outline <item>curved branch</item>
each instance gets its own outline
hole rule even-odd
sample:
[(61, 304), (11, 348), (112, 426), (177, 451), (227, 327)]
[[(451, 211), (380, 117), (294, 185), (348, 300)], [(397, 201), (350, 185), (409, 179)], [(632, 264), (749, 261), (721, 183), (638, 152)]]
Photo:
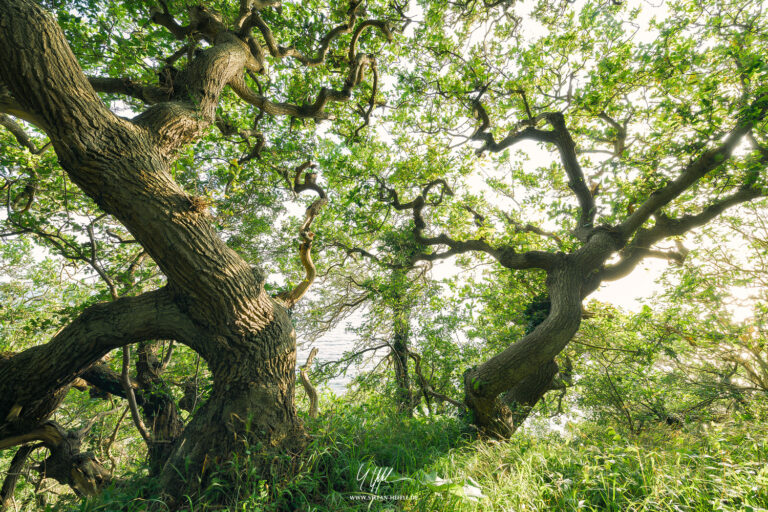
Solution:
[[(305, 279), (292, 290), (280, 293), (275, 298), (279, 300), (288, 308), (294, 306), (306, 293), (316, 277), (316, 269), (311, 257), (311, 251), (314, 234), (310, 230), (311, 224), (328, 201), (327, 194), (316, 182), (317, 174), (310, 171), (315, 167), (310, 162), (306, 162), (295, 169), (295, 176), (291, 186), (294, 193), (299, 193), (306, 190), (311, 190), (317, 193), (319, 197), (306, 209), (304, 222), (300, 228), (300, 237), (302, 241), (300, 245), (300, 259), (305, 271)], [(303, 182), (299, 181), (302, 174), (304, 178)]]
[(152, 439), (141, 417), (138, 407), (136, 396), (129, 374), (130, 364), (130, 345), (123, 346), (121, 381), (129, 406), (134, 424), (149, 448), (151, 448), (152, 444)]
[[(255, 26), (262, 35), (268, 51), (274, 58), (279, 59), (290, 57), (295, 59), (305, 66), (310, 67), (318, 66), (324, 63), (333, 41), (343, 34), (351, 33), (357, 19), (358, 9), (362, 6), (363, 2), (359, 0), (352, 0), (347, 13), (348, 17), (347, 21), (336, 26), (321, 38), (313, 58), (291, 46), (285, 47), (278, 44), (270, 28), (258, 13), (258, 9), (254, 9), (249, 17), (245, 19), (239, 33), (241, 37), (246, 36)], [(368, 28), (377, 28), (386, 38), (388, 42), (392, 42), (392, 34), (387, 21), (370, 19), (362, 22), (355, 29), (349, 46), (348, 55), (349, 64), (352, 64), (357, 56), (357, 44), (362, 33)], [(259, 48), (258, 53), (263, 53)]]
[(310, 401), (309, 418), (316, 418), (318, 414), (318, 404), (319, 400), (318, 393), (315, 387), (310, 381), (307, 373), (312, 364), (313, 360), (318, 352), (318, 347), (313, 347), (304, 365), (300, 369), (300, 379)]
[(34, 144), (29, 136), (25, 131), (23, 127), (13, 120), (10, 116), (0, 113), (0, 126), (4, 126), (16, 139), (19, 143), (26, 148), (33, 154), (40, 154), (50, 146), (46, 144), (39, 148)]
[[(585, 178), (577, 157), (575, 144), (566, 126), (563, 114), (558, 112), (546, 116), (547, 120), (553, 129), (554, 143), (558, 149), (568, 180), (569, 187), (574, 193), (580, 206), (580, 215), (578, 221), (577, 230), (587, 230), (593, 226), (596, 210), (593, 195), (586, 183)], [(586, 233), (582, 233), (581, 239), (586, 239)]]
[(57, 401), (47, 398), (57, 390), (65, 386), (91, 365), (111, 350), (135, 342), (157, 338), (193, 340), (197, 336), (191, 323), (177, 307), (169, 290), (165, 288), (135, 297), (124, 298), (108, 303), (94, 305), (87, 309), (76, 319), (58, 333), (49, 343), (31, 348), (7, 359), (0, 360), (0, 408), (0, 438), (29, 430), (42, 423), (55, 409), (63, 395)]
[(35, 441), (43, 442), (46, 446), (54, 447), (61, 443), (64, 437), (59, 429), (53, 423), (46, 423), (37, 428), (23, 434), (7, 437), (0, 440), (0, 450), (4, 450), (15, 446), (24, 444)]
[(415, 258), (419, 260), (433, 261), (450, 257), (468, 252), (484, 252), (498, 261), (502, 266), (512, 269), (523, 269), (538, 268), (548, 270), (554, 263), (554, 255), (550, 253), (541, 251), (528, 251), (524, 253), (518, 253), (510, 246), (495, 248), (483, 239), (475, 239), (462, 241), (456, 240), (445, 234), (431, 237), (425, 237), (422, 232), (426, 227), (422, 212), (425, 204), (424, 196), (419, 196), (413, 201), (414, 233), (417, 242), (424, 245), (446, 245), (449, 249), (441, 253), (420, 254)]
[(748, 109), (749, 115), (739, 121), (736, 127), (728, 134), (723, 142), (715, 148), (706, 151), (683, 169), (679, 176), (665, 186), (653, 192), (648, 199), (629, 216), (629, 217), (617, 227), (626, 238), (639, 229), (653, 214), (676, 198), (700, 179), (713, 170), (725, 163), (730, 157), (736, 147), (758, 121), (765, 117), (768, 110), (768, 94), (757, 99)]
[[(247, 19), (240, 32), (241, 36), (247, 34), (252, 28), (257, 27), (263, 36), (269, 52), (274, 58), (281, 59), (288, 57), (294, 58), (307, 67), (313, 67), (318, 66), (324, 63), (332, 41), (342, 34), (351, 32), (352, 20), (346, 23), (341, 24), (335, 27), (322, 38), (316, 51), (316, 57), (310, 57), (292, 47), (283, 47), (278, 45), (269, 27), (255, 11), (251, 17)], [(262, 50), (258, 50), (258, 53), (262, 54)]]
[[(529, 110), (529, 119), (519, 124), (528, 125), (521, 131), (511, 131), (502, 141), (497, 143), (492, 134), (488, 130), (490, 126), (490, 118), (481, 103), (478, 100), (475, 104), (475, 113), (482, 122), (471, 139), (484, 142), (483, 146), (477, 150), (478, 154), (486, 150), (493, 152), (499, 152), (523, 140), (531, 140), (544, 143), (551, 143), (557, 147), (568, 181), (569, 188), (573, 191), (579, 204), (580, 210), (577, 226), (577, 234), (580, 239), (587, 240), (589, 229), (593, 226), (596, 210), (593, 195), (586, 183), (583, 172), (577, 158), (575, 143), (565, 123), (565, 118), (561, 112), (549, 112), (531, 118)], [(544, 120), (553, 128), (549, 131), (539, 129), (535, 126), (540, 120)]]
[[(479, 100), (473, 101), (474, 115), (480, 120), (481, 124), (477, 128), (471, 138), (484, 144), (475, 152), (479, 154), (487, 150), (494, 153), (502, 151), (524, 140), (532, 140), (542, 142), (554, 142), (549, 132), (536, 128), (536, 124), (543, 118), (543, 115), (537, 116), (521, 122), (513, 129), (509, 132), (505, 138), (498, 142), (494, 138), (493, 134), (488, 131), (491, 125), (491, 120), (485, 108)], [(521, 130), (518, 129), (523, 126), (526, 127)]]
[(363, 123), (355, 129), (354, 137), (359, 137), (361, 131), (369, 125), (371, 116), (376, 105), (376, 97), (378, 90), (379, 74), (376, 62), (372, 62), (371, 69), (373, 77), (373, 81), (371, 87), (371, 93), (367, 108), (359, 107), (360, 112), (363, 118)]
[[(62, 484), (69, 485), (72, 489), (81, 494), (91, 496), (97, 494), (98, 490), (108, 483), (110, 476), (91, 452), (81, 453), (80, 451), (83, 437), (87, 430), (67, 430), (53, 421), (44, 423), (24, 434), (2, 439), (0, 443), (0, 450), (8, 447), (40, 440), (44, 446), (49, 449), (50, 456), (35, 468), (45, 478), (53, 478)], [(27, 450), (34, 447), (22, 447), (18, 453), (28, 454)]]
[(178, 23), (170, 12), (167, 5), (164, 1), (160, 2), (161, 7), (153, 6), (150, 10), (150, 20), (155, 23), (164, 27), (179, 40), (184, 40), (193, 32), (195, 27), (191, 24), (187, 26), (183, 26)]
[(351, 40), (348, 55), (349, 63), (353, 62), (357, 54), (357, 45), (360, 37), (365, 30), (369, 28), (378, 28), (380, 32), (384, 35), (388, 42), (392, 42), (393, 38), (388, 22), (381, 20), (373, 20), (372, 19), (361, 22), (355, 30)]
[(250, 89), (246, 83), (242, 74), (240, 73), (231, 78), (228, 84), (241, 99), (271, 115), (281, 115), (299, 118), (310, 118), (320, 120), (334, 119), (331, 115), (323, 112), (328, 102), (348, 102), (352, 95), (352, 90), (363, 81), (366, 68), (374, 63), (374, 58), (366, 54), (359, 54), (350, 69), (342, 90), (336, 90), (323, 87), (314, 102), (302, 105), (298, 105), (285, 102), (276, 103)]
[(247, 21), (252, 11), (263, 10), (270, 7), (280, 8), (282, 3), (281, 0), (240, 0), (239, 13), (238, 19), (235, 24), (236, 27), (243, 27), (245, 22)]
[[(628, 275), (643, 258), (650, 256), (657, 256), (657, 252), (650, 248), (664, 238), (682, 235), (691, 230), (707, 223), (722, 213), (726, 209), (762, 196), (768, 195), (768, 191), (750, 188), (744, 188), (724, 199), (709, 205), (696, 215), (687, 215), (674, 219), (661, 215), (657, 216), (656, 223), (652, 228), (639, 230), (633, 239), (621, 253), (622, 257), (618, 263), (606, 267), (594, 278), (599, 281), (619, 279)], [(671, 257), (666, 252), (663, 257)]]
[(129, 77), (122, 78), (96, 77), (89, 76), (87, 79), (96, 92), (110, 94), (118, 94), (132, 97), (140, 100), (149, 105), (169, 100), (171, 95), (171, 89), (138, 83)]
[(41, 125), (41, 121), (25, 109), (24, 109), (20, 103), (15, 99), (10, 90), (5, 84), (0, 81), (0, 112), (6, 113), (18, 118), (39, 126)]
[[(386, 185), (383, 179), (376, 177), (381, 191), (381, 200), (387, 200), (397, 211), (412, 210), (414, 222), (413, 232), (417, 243), (426, 246), (444, 245), (448, 247), (447, 251), (430, 253), (421, 252), (414, 255), (413, 261), (435, 261), (470, 252), (483, 252), (488, 254), (504, 266), (511, 269), (525, 269), (538, 268), (546, 270), (553, 266), (555, 254), (539, 251), (530, 251), (523, 253), (518, 253), (510, 246), (495, 248), (482, 238), (462, 241), (454, 239), (444, 233), (433, 237), (425, 237), (423, 232), (426, 228), (426, 223), (423, 216), (423, 209), (428, 204), (435, 206), (440, 204), (446, 195), (452, 196), (453, 192), (443, 178), (434, 180), (425, 185), (420, 194), (414, 199), (406, 203), (401, 202), (396, 190)], [(426, 198), (431, 190), (438, 185), (442, 186), (439, 198), (435, 202), (427, 203)]]
[(0, 492), (0, 510), (5, 510), (9, 508), (13, 502), (13, 497), (17, 483), (24, 467), (29, 456), (36, 447), (33, 445), (26, 445), (19, 448), (12, 459)]
[(325, 105), (329, 100), (331, 95), (335, 101), (348, 101), (348, 99), (341, 95), (337, 96), (330, 93), (334, 92), (324, 88), (322, 88), (315, 101), (309, 104), (300, 105), (284, 102), (274, 102), (259, 94), (252, 90), (246, 83), (243, 75), (237, 75), (231, 79), (228, 85), (238, 97), (268, 114), (274, 116), (288, 116), (298, 118), (309, 118), (319, 120), (333, 119), (331, 115), (324, 112)]

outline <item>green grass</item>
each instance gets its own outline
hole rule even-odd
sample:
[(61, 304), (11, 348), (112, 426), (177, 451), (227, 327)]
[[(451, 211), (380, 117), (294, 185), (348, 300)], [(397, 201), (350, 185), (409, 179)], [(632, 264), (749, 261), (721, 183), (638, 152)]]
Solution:
[[(485, 442), (474, 439), (462, 421), (450, 416), (404, 419), (373, 399), (357, 406), (338, 400), (324, 403), (321, 417), (305, 424), (312, 437), (299, 473), (287, 480), (253, 474), (246, 458), (234, 461), (225, 473), (236, 476), (234, 481), (216, 477), (203, 495), (189, 501), (185, 510), (276, 511), (372, 511), (395, 510), (418, 511), (531, 511), (535, 510), (640, 511), (768, 511), (768, 427), (765, 423), (731, 421), (727, 423), (675, 430), (661, 425), (638, 437), (623, 437), (612, 429), (587, 422), (572, 426), (563, 434), (541, 434), (523, 430), (508, 442)], [(78, 508), (83, 511), (110, 510), (141, 510), (148, 505), (135, 485), (126, 487)], [(357, 478), (368, 468), (372, 474), (379, 467), (391, 480), (372, 490), (367, 479), (362, 489)], [(370, 496), (407, 496), (397, 501), (369, 500)]]
[(473, 443), (441, 458), (429, 468), (445, 478), (460, 482), (470, 477), (479, 483), (486, 498), (474, 501), (421, 490), (413, 502), (405, 504), (403, 510), (507, 510), (664, 511), (765, 510), (768, 505), (768, 446), (765, 441), (766, 429), (748, 425), (722, 425), (703, 435), (673, 431), (664, 426), (639, 438), (625, 439), (610, 430), (583, 423), (569, 440), (555, 435), (537, 438), (525, 433), (506, 443)]

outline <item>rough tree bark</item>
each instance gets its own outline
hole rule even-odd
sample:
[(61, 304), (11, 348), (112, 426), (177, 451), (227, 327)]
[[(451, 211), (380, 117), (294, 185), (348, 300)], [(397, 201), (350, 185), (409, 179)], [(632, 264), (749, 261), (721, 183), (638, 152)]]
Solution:
[(559, 371), (559, 367), (555, 361), (551, 361), (541, 366), (534, 372), (523, 379), (514, 387), (505, 392), (501, 398), (502, 402), (511, 410), (511, 425), (521, 425), (530, 414), (533, 408), (544, 395), (552, 389), (553, 383)]
[[(305, 437), (294, 407), (295, 333), (284, 304), (265, 293), (263, 276), (224, 244), (212, 227), (205, 202), (189, 195), (171, 178), (170, 168), (175, 150), (195, 139), (214, 122), (218, 97), (226, 85), (267, 112), (320, 118), (327, 101), (347, 101), (373, 58), (356, 52), (357, 38), (363, 29), (374, 25), (389, 37), (387, 25), (372, 23), (357, 28), (350, 52), (350, 73), (342, 91), (322, 89), (315, 103), (301, 107), (272, 103), (262, 97), (250, 97), (242, 78), (244, 70), (261, 71), (263, 55), (251, 50), (256, 42), (247, 33), (257, 26), (270, 44), (271, 33), (259, 16), (257, 7), (245, 10), (233, 31), (228, 29), (217, 16), (198, 6), (190, 10), (190, 26), (182, 27), (166, 12), (154, 11), (152, 19), (181, 39), (194, 32), (210, 42), (175, 78), (173, 96), (162, 102), (149, 86), (132, 91), (126, 81), (120, 91), (142, 97), (152, 105), (131, 121), (113, 115), (93, 88), (115, 86), (86, 78), (54, 19), (31, 0), (0, 0), (0, 110), (36, 125), (49, 136), (60, 163), (72, 180), (105, 211), (121, 221), (167, 276), (168, 285), (161, 290), (93, 306), (46, 344), (32, 348), (0, 363), (0, 439), (16, 436), (42, 426), (60, 401), (69, 382), (112, 349), (132, 343), (160, 339), (175, 339), (193, 348), (209, 363), (214, 383), (212, 394), (176, 441), (161, 450), (167, 458), (160, 473), (160, 483), (171, 498), (197, 488), (206, 469), (249, 446), (267, 452), (300, 450)], [(351, 32), (359, 3), (351, 3), (349, 23), (324, 41), (326, 45), (341, 32)], [(285, 49), (271, 44), (269, 50), (275, 56)]]
[[(551, 310), (546, 319), (529, 334), (496, 356), (477, 367), (465, 373), (465, 401), (474, 414), (474, 421), (489, 435), (496, 437), (507, 437), (513, 434), (522, 419), (528, 416), (521, 411), (530, 410), (545, 392), (544, 387), (549, 385), (551, 378), (547, 381), (546, 377), (550, 372), (554, 357), (566, 346), (578, 329), (581, 318), (584, 275), (578, 265), (563, 254), (550, 272), (546, 283), (552, 303)], [(508, 401), (501, 400), (499, 396), (509, 391)]]

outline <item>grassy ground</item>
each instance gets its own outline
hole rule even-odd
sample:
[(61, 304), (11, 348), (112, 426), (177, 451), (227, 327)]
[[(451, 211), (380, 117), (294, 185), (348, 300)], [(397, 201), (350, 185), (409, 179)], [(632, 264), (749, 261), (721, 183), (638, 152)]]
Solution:
[[(390, 510), (423, 511), (530, 511), (534, 510), (637, 511), (768, 511), (768, 424), (745, 420), (676, 429), (660, 425), (639, 436), (625, 437), (612, 429), (585, 422), (568, 428), (563, 434), (543, 434), (522, 430), (510, 442), (483, 442), (473, 439), (459, 419), (447, 416), (401, 419), (373, 401), (355, 406), (338, 402), (325, 404), (321, 418), (306, 423), (314, 438), (298, 475), (289, 480), (267, 481), (249, 473), (247, 460), (240, 460), (233, 469), (240, 477), (234, 485), (215, 480), (204, 496), (189, 502), (188, 510), (268, 511), (273, 510), (337, 511)], [(146, 510), (148, 489), (140, 490), (140, 480), (134, 486), (106, 493), (98, 502), (77, 505), (78, 511)], [(210, 505), (224, 501), (229, 505)]]

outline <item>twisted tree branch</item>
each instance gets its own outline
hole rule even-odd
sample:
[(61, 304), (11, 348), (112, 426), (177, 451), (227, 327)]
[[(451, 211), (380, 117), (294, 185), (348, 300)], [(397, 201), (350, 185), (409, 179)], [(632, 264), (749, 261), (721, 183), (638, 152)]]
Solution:
[(630, 215), (627, 219), (617, 226), (623, 235), (627, 238), (641, 227), (653, 214), (676, 198), (704, 176), (727, 161), (744, 136), (748, 134), (756, 123), (765, 118), (768, 108), (768, 93), (755, 100), (748, 110), (749, 114), (740, 119), (737, 125), (726, 137), (724, 141), (715, 148), (707, 150), (685, 167), (677, 178), (661, 188), (651, 193), (647, 200)]
[[(443, 245), (448, 247), (447, 251), (430, 253), (419, 253), (413, 260), (434, 261), (473, 251), (484, 252), (492, 257), (505, 267), (513, 269), (525, 269), (538, 268), (546, 270), (552, 266), (556, 255), (541, 251), (530, 251), (523, 253), (518, 253), (510, 246), (496, 248), (483, 239), (456, 240), (445, 234), (429, 237), (423, 235), (427, 225), (423, 215), (423, 210), (427, 204), (436, 205), (441, 203), (445, 195), (453, 195), (444, 179), (436, 179), (426, 184), (419, 195), (414, 199), (406, 203), (401, 202), (397, 193), (393, 188), (387, 186), (382, 179), (377, 177), (382, 195), (382, 200), (387, 200), (398, 211), (411, 210), (414, 222), (413, 232), (416, 240), (419, 244), (426, 246), (436, 246)], [(439, 185), (441, 186), (440, 198), (429, 204), (426, 199), (431, 189)]]
[[(292, 192), (298, 194), (306, 190), (315, 191), (319, 196), (307, 209), (305, 213), (305, 219), (300, 229), (301, 242), (299, 247), (300, 259), (305, 271), (305, 279), (292, 290), (283, 292), (274, 297), (279, 300), (288, 308), (294, 306), (306, 293), (316, 277), (316, 269), (311, 257), (311, 251), (314, 234), (310, 229), (312, 223), (320, 211), (328, 202), (327, 194), (316, 182), (317, 174), (311, 171), (315, 166), (308, 161), (295, 168), (295, 176), (291, 183), (286, 173), (284, 176), (291, 185)], [(303, 181), (300, 180), (303, 175)]]

